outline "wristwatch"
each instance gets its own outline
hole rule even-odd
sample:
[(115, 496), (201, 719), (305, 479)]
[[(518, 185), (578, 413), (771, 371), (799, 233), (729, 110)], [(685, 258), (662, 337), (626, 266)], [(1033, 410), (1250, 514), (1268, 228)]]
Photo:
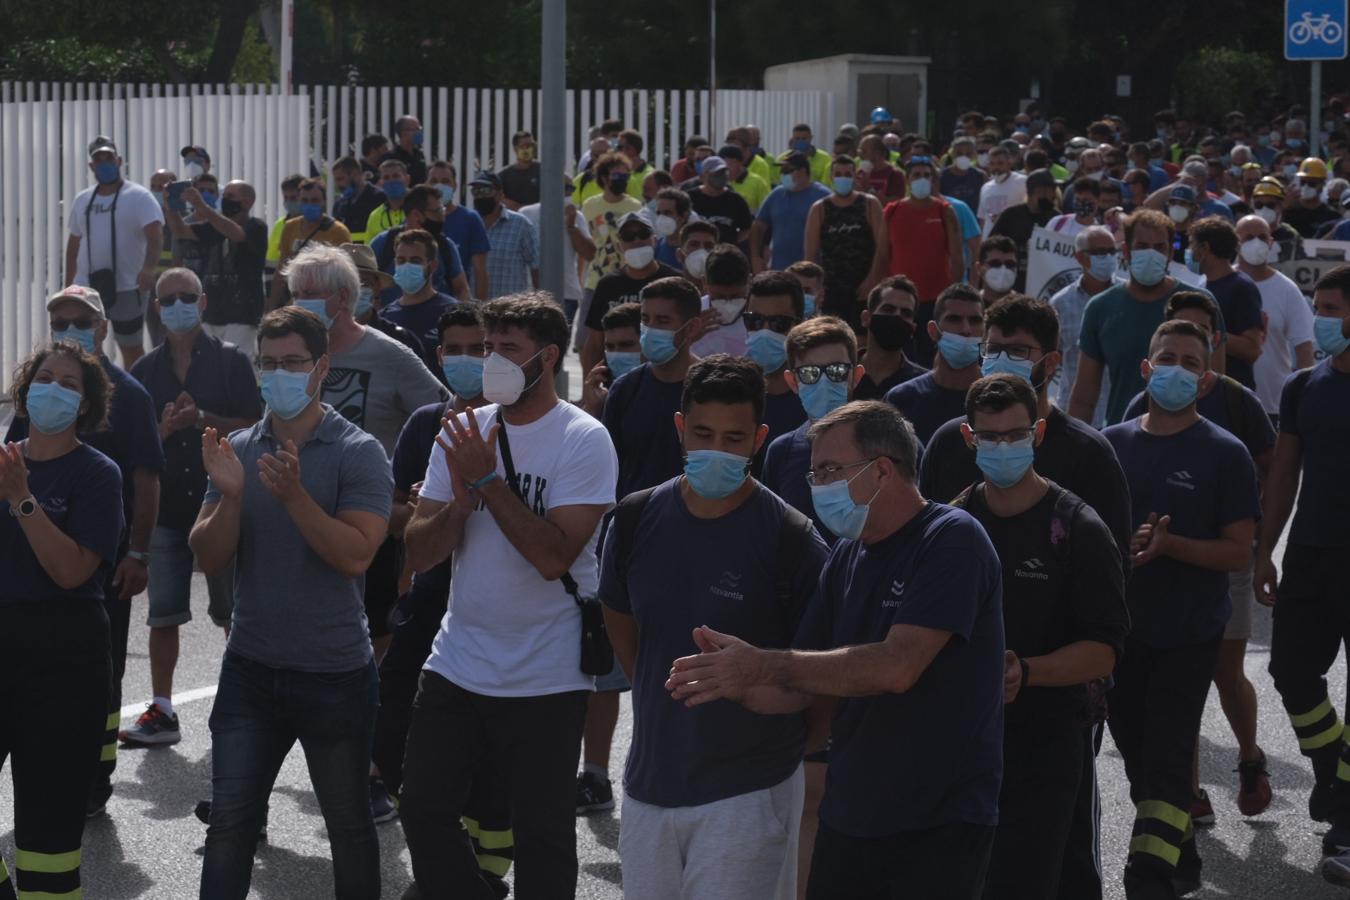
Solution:
[(132, 550), (127, 550), (126, 557), (142, 562), (144, 564), (148, 564), (149, 558), (149, 553), (147, 552)]
[(36, 499), (31, 495), (15, 504), (12, 504), (9, 511), (11, 516), (16, 518), (23, 517), (31, 517), (37, 511), (38, 505)]

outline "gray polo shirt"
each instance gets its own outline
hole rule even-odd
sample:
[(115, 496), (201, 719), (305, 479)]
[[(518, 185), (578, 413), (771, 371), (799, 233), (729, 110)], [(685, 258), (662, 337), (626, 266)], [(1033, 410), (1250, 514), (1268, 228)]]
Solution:
[[(257, 468), (259, 458), (278, 449), (269, 414), (256, 425), (230, 434), (229, 440), (244, 469), (245, 476), (235, 574), (235, 604), (228, 649), (271, 667), (314, 672), (341, 672), (366, 666), (372, 656), (364, 607), (364, 577), (349, 580), (329, 566), (310, 547), (289, 515), (260, 481)], [(379, 442), (324, 403), (324, 416), (312, 437), (299, 450), (302, 486), (327, 515), (352, 510), (370, 512), (388, 518), (392, 504), (391, 466)], [(217, 503), (221, 495), (208, 480), (204, 504)]]

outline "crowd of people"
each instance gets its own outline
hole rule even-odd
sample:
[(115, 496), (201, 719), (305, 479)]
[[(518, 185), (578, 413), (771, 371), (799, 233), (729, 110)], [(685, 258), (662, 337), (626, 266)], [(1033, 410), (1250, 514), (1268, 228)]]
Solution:
[[(1109, 728), (1137, 808), (1123, 877), (1130, 900), (1182, 897), (1202, 884), (1195, 830), (1216, 819), (1196, 762), (1201, 717), (1213, 682), (1238, 746), (1234, 792), (1242, 816), (1261, 816), (1274, 796), (1244, 661), (1257, 603), (1275, 608), (1269, 670), (1314, 778), (1307, 814), (1325, 824), (1323, 877), (1350, 886), (1350, 742), (1325, 677), (1349, 634), (1334, 559), (1350, 508), (1341, 455), (1350, 439), (1350, 265), (1323, 274), (1310, 302), (1274, 265), (1306, 238), (1350, 238), (1346, 110), (1329, 100), (1323, 157), (1309, 152), (1302, 111), (1202, 124), (1163, 109), (1146, 140), (1109, 115), (1076, 132), (1062, 117), (962, 115), (943, 141), (908, 133), (882, 108), (819, 148), (808, 124), (779, 136), (733, 127), (720, 144), (691, 135), (667, 169), (644, 157), (643, 136), (613, 120), (596, 127), (576, 174), (540, 171), (533, 134), (515, 133), (510, 166), (469, 175), (472, 209), (457, 203), (459, 167), (423, 156), (421, 123), (407, 115), (317, 176), (283, 180), (286, 214), (270, 225), (255, 216), (256, 186), (216, 174), (198, 145), (138, 186), (106, 137), (88, 144), (92, 185), (73, 203), (64, 284), (47, 302), (51, 335), (13, 373), (14, 417), (0, 461), (0, 694), (6, 705), (0, 747), (14, 777), (16, 872), (0, 864), (0, 898), (79, 897), (83, 821), (106, 812), (119, 744), (175, 744), (186, 727), (210, 727), (212, 753), (200, 897), (244, 899), (281, 761), (300, 742), (330, 842), (336, 898), (380, 897), (379, 823), (401, 820), (415, 876), (406, 898), (572, 897), (578, 876), (574, 818), (616, 808), (611, 761), (621, 693), (631, 691), (633, 735), (624, 766), (619, 850), (625, 895), (636, 898), (1101, 898), (1096, 755)], [(191, 621), (193, 570), (205, 573), (210, 619), (228, 635), (210, 722), (182, 723), (172, 701), (181, 627)], [(1028, 248), (1038, 228), (1072, 237), (1081, 275), (1048, 299), (1026, 295)], [(151, 703), (133, 724), (119, 727), (132, 601), (147, 591)], [(539, 291), (540, 191), (565, 192), (563, 295)], [(557, 375), (574, 352), (585, 374), (579, 402), (559, 397)]]

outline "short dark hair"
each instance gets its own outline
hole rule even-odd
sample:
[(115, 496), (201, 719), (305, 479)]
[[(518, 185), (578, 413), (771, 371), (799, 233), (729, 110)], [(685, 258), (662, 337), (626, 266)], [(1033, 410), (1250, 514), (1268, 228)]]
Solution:
[(1031, 334), (1040, 346), (1042, 353), (1048, 353), (1058, 350), (1060, 328), (1057, 314), (1049, 303), (1023, 294), (1012, 293), (995, 301), (985, 313), (985, 328), (996, 326), (1006, 334), (1019, 329), (1024, 330)]
[(675, 182), (669, 172), (664, 169), (652, 169), (644, 176), (643, 181), (650, 179), (663, 190), (672, 187)]
[(1168, 236), (1168, 242), (1172, 242), (1175, 232), (1175, 225), (1169, 216), (1157, 210), (1147, 208), (1138, 210), (1124, 219), (1125, 243), (1127, 247), (1131, 246), (1135, 230), (1139, 227), (1144, 227), (1165, 230)]
[(1235, 227), (1224, 219), (1215, 216), (1211, 216), (1197, 220), (1189, 230), (1190, 241), (1192, 245), (1203, 244), (1217, 256), (1227, 262), (1231, 262), (1236, 257), (1239, 242)]
[(838, 408), (811, 424), (807, 432), (807, 439), (812, 443), (826, 432), (841, 426), (853, 426), (854, 441), (865, 458), (885, 457), (891, 460), (904, 478), (911, 482), (915, 481), (918, 440), (911, 423), (892, 404), (881, 401), (853, 401)]
[(625, 129), (619, 133), (618, 139), (621, 146), (626, 145), (632, 147), (636, 153), (641, 154), (645, 145), (641, 134), (637, 131), (633, 129)]
[(1086, 193), (1096, 197), (1100, 196), (1102, 190), (1103, 184), (1097, 180), (1083, 176), (1074, 181), (1072, 188), (1076, 197), (1080, 193)]
[(969, 284), (964, 282), (957, 282), (950, 285), (941, 292), (935, 302), (933, 314), (933, 321), (940, 323), (945, 314), (947, 305), (954, 300), (969, 302), (980, 304), (983, 310), (983, 302), (977, 290)]
[(102, 430), (105, 426), (115, 388), (96, 355), (87, 353), (73, 342), (60, 341), (37, 349), (14, 369), (10, 393), (17, 414), (27, 418), (26, 401), (29, 389), (43, 363), (51, 356), (67, 356), (79, 365), (82, 375), (85, 410), (77, 416), (76, 431), (85, 434)]
[(394, 247), (396, 252), (398, 246), (406, 244), (417, 244), (423, 248), (425, 257), (429, 261), (437, 258), (437, 244), (434, 237), (428, 232), (422, 229), (404, 229), (398, 233), (394, 240)]
[(306, 176), (296, 173), (284, 177), (280, 184), (282, 191), (294, 190), (298, 190), (306, 180)]
[(361, 146), (362, 157), (376, 150), (388, 144), (389, 140), (385, 135), (377, 134), (369, 134), (362, 139)]
[(805, 316), (804, 292), (799, 280), (791, 274), (781, 271), (766, 271), (754, 276), (749, 284), (749, 296), (756, 297), (788, 295), (791, 300), (794, 312), (799, 319)]
[(756, 426), (763, 422), (765, 402), (765, 382), (763, 373), (759, 366), (748, 358), (719, 353), (701, 359), (693, 363), (685, 377), (681, 399), (681, 411), (687, 414), (692, 404), (719, 403), (730, 405), (748, 403), (753, 407)]
[(975, 429), (975, 412), (997, 413), (1018, 405), (1026, 409), (1033, 425), (1040, 418), (1038, 400), (1035, 390), (1025, 379), (1010, 373), (998, 373), (977, 379), (968, 390), (965, 400), (965, 413), (968, 426)]
[(616, 133), (622, 131), (623, 127), (622, 120), (618, 118), (610, 118), (601, 122), (600, 127), (601, 134)]
[(987, 258), (989, 251), (995, 250), (1011, 254), (1015, 256), (1017, 252), (1017, 246), (1011, 237), (1004, 235), (994, 235), (985, 240), (981, 245), (978, 260), (983, 263)]
[(641, 321), (641, 307), (639, 302), (628, 302), (610, 308), (602, 317), (602, 329), (606, 331), (619, 328), (632, 328), (636, 330), (640, 329)]
[(917, 311), (918, 297), (917, 288), (906, 275), (894, 275), (882, 280), (869, 292), (867, 300), (867, 310), (874, 311), (882, 303), (884, 293), (888, 290), (898, 290), (909, 294), (915, 301)]
[(750, 279), (751, 271), (749, 260), (734, 244), (719, 243), (711, 250), (707, 259), (705, 279), (708, 284), (727, 286), (745, 283)]
[(261, 320), (257, 335), (257, 349), (261, 351), (261, 344), (264, 339), (279, 339), (294, 333), (301, 336), (307, 351), (316, 360), (328, 352), (328, 334), (326, 325), (316, 314), (294, 305), (286, 305), (267, 313)]
[(686, 223), (682, 228), (680, 232), (680, 241), (681, 245), (685, 243), (693, 233), (703, 233), (711, 235), (715, 240), (719, 237), (720, 233), (714, 224), (704, 219), (698, 219)]
[(353, 172), (353, 173), (361, 171), (361, 167), (358, 161), (354, 157), (347, 155), (340, 158), (333, 163), (332, 168), (334, 172), (340, 171)]
[(1209, 294), (1194, 290), (1184, 290), (1173, 293), (1166, 301), (1164, 316), (1166, 321), (1178, 318), (1178, 312), (1187, 309), (1196, 309), (1208, 314), (1211, 332), (1218, 332), (1220, 325), (1220, 311), (1216, 302)]
[(794, 132), (804, 131), (813, 134), (813, 129), (809, 124), (800, 122), (793, 125), (791, 131)]
[(853, 157), (845, 154), (840, 154), (835, 156), (831, 160), (831, 167), (838, 165), (852, 168), (856, 168), (857, 164)]
[(1315, 284), (1314, 291), (1331, 290), (1339, 291), (1343, 298), (1350, 299), (1350, 265), (1342, 265), (1328, 271), (1319, 278)]
[(521, 130), (516, 132), (512, 135), (511, 142), (512, 147), (514, 148), (518, 147), (521, 142), (527, 139), (533, 140), (533, 136), (531, 132), (527, 130)]
[(1206, 329), (1188, 320), (1178, 319), (1171, 319), (1161, 323), (1155, 331), (1150, 341), (1149, 348), (1149, 358), (1154, 354), (1162, 338), (1169, 335), (1178, 334), (1195, 338), (1203, 345), (1206, 361), (1209, 357), (1211, 352), (1211, 335)]
[(842, 320), (832, 316), (818, 316), (795, 325), (788, 333), (786, 343), (789, 368), (795, 365), (804, 353), (816, 347), (837, 344), (843, 345), (846, 349), (850, 363), (856, 364), (858, 360), (857, 338), (850, 326)]
[(481, 304), (472, 302), (466, 303), (461, 302), (450, 307), (443, 312), (438, 319), (436, 325), (438, 341), (443, 341), (447, 329), (453, 327), (474, 327), (482, 329), (484, 327), (479, 308)]
[(668, 276), (654, 280), (642, 288), (640, 296), (642, 300), (651, 299), (672, 300), (680, 317), (686, 322), (698, 316), (702, 309), (702, 302), (697, 289), (692, 282), (681, 276)]
[(405, 213), (413, 210), (424, 213), (433, 203), (438, 210), (442, 204), (440, 193), (436, 187), (428, 184), (419, 184), (409, 190), (405, 196), (403, 208)]
[(789, 264), (784, 271), (802, 277), (817, 279), (823, 279), (824, 275), (824, 270), (818, 263), (807, 260), (800, 260)]
[(561, 371), (563, 364), (570, 332), (566, 318), (561, 307), (547, 291), (528, 291), (496, 298), (481, 304), (481, 316), (485, 330), (489, 333), (502, 331), (511, 327), (519, 327), (542, 349), (550, 345), (556, 346), (559, 352), (554, 372)]
[(663, 199), (672, 201), (675, 205), (677, 214), (682, 217), (687, 216), (691, 208), (691, 200), (689, 196), (685, 191), (672, 187), (661, 188), (656, 195), (656, 199), (660, 200)]
[(326, 187), (323, 181), (317, 178), (306, 178), (300, 183), (299, 188), (301, 191), (308, 190), (318, 190), (326, 195)]

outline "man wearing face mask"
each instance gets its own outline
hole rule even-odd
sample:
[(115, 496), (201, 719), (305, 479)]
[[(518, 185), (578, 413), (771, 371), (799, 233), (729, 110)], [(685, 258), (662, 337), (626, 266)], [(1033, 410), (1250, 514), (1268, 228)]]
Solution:
[(1270, 226), (1260, 217), (1253, 215), (1240, 219), (1237, 225), (1238, 246), (1238, 270), (1252, 279), (1260, 292), (1265, 336), (1262, 352), (1254, 366), (1255, 390), (1278, 429), (1279, 398), (1284, 383), (1293, 371), (1313, 366), (1313, 314), (1306, 299), (1295, 283), (1268, 263), (1273, 250)]
[[(206, 426), (227, 433), (252, 426), (262, 415), (252, 363), (244, 351), (204, 332), (202, 325), (208, 302), (202, 283), (189, 268), (169, 269), (157, 282), (155, 293), (167, 339), (135, 364), (130, 373), (148, 390), (153, 406), (161, 411), (158, 434), (164, 450), (165, 468), (160, 478), (159, 511), (149, 547), (156, 564), (150, 569), (148, 618), (152, 702), (135, 724), (118, 735), (127, 743), (149, 745), (176, 743), (182, 735), (172, 704), (173, 675), (179, 658), (179, 627), (191, 620), (191, 577), (194, 561), (187, 541), (207, 484), (201, 456), (201, 435)], [(208, 578), (209, 616), (217, 626), (228, 628), (233, 607), (233, 575)]]
[(1205, 276), (1206, 289), (1218, 303), (1226, 330), (1223, 348), (1223, 371), (1249, 389), (1255, 389), (1253, 365), (1260, 357), (1265, 339), (1260, 292), (1250, 277), (1232, 267), (1238, 250), (1238, 236), (1232, 225), (1220, 219), (1207, 218), (1195, 223), (1190, 230), (1190, 245), (1186, 251), (1187, 267)]
[(1099, 200), (1102, 189), (1101, 183), (1091, 180), (1082, 180), (1075, 183), (1072, 210), (1054, 217), (1047, 222), (1045, 227), (1067, 237), (1074, 237), (1083, 230), (1098, 223)]
[(655, 196), (653, 226), (657, 236), (656, 253), (657, 260), (674, 268), (680, 268), (683, 264), (679, 254), (681, 231), (686, 224), (690, 222), (692, 209), (689, 197), (684, 191), (672, 187), (663, 189)]
[(693, 210), (702, 218), (718, 226), (720, 241), (737, 245), (748, 238), (750, 228), (754, 221), (749, 205), (743, 197), (729, 187), (730, 172), (725, 161), (719, 156), (710, 156), (703, 163), (700, 176), (701, 185), (689, 195)]
[(730, 186), (734, 192), (744, 199), (752, 215), (756, 213), (769, 193), (771, 187), (763, 179), (749, 171), (744, 162), (742, 149), (737, 144), (725, 144), (718, 152), (718, 156), (726, 163)]
[[(1025, 185), (1026, 193), (1026, 202), (1009, 206), (998, 218), (990, 232), (990, 237), (1006, 236), (1014, 242), (1016, 267), (1013, 271), (1014, 281), (1008, 289), (1022, 291), (1025, 287), (1028, 246), (1035, 228), (1045, 226), (1057, 215), (1059, 194), (1054, 178), (1047, 169), (1038, 169), (1027, 174)], [(987, 271), (985, 275), (986, 286), (993, 288), (996, 292), (1002, 290), (998, 283), (988, 284)], [(982, 246), (981, 256), (988, 242)]]
[(1150, 180), (1148, 189), (1149, 193), (1160, 190), (1168, 184), (1171, 178), (1161, 165), (1154, 161), (1147, 142), (1139, 141), (1130, 145), (1127, 155), (1130, 168), (1145, 171), (1148, 175)]
[(1282, 184), (1276, 178), (1264, 177), (1252, 190), (1252, 212), (1267, 223), (1273, 243), (1270, 248), (1268, 261), (1272, 263), (1282, 260), (1294, 260), (1300, 241), (1300, 235), (1289, 224), (1283, 221), (1283, 214), (1285, 209), (1286, 193)]
[(644, 287), (657, 279), (678, 276), (680, 271), (655, 260), (655, 233), (648, 219), (640, 213), (628, 213), (619, 221), (617, 231), (624, 262), (619, 270), (600, 278), (592, 295), (585, 323), (589, 330), (580, 354), (582, 370), (588, 373), (604, 358), (602, 317), (612, 308), (638, 300)]
[[(750, 281), (748, 302), (743, 319), (747, 333), (746, 355), (764, 371), (766, 395), (763, 421), (767, 427), (769, 444), (781, 435), (790, 433), (808, 419), (800, 400), (787, 380), (787, 335), (804, 317), (804, 298), (800, 283), (795, 277), (783, 272), (766, 272), (756, 276)], [(763, 465), (763, 452), (754, 458), (752, 472), (757, 476)]]
[(859, 147), (859, 172), (857, 178), (860, 188), (875, 196), (883, 207), (904, 197), (906, 192), (906, 175), (890, 163), (889, 154), (880, 136), (875, 134), (868, 134), (862, 138)]
[(986, 308), (1001, 298), (1013, 292), (1017, 276), (1017, 248), (1012, 238), (1004, 235), (994, 235), (981, 244), (979, 258), (974, 268), (974, 276), (980, 285), (980, 296)]
[(1178, 290), (1193, 290), (1167, 274), (1168, 261), (1172, 251), (1175, 226), (1170, 218), (1154, 210), (1147, 209), (1136, 212), (1125, 220), (1124, 256), (1129, 270), (1129, 281), (1114, 285), (1093, 297), (1084, 310), (1079, 337), (1080, 356), (1068, 413), (1081, 421), (1091, 421), (1103, 389), (1103, 373), (1110, 375), (1106, 419), (1108, 423), (1120, 422), (1129, 400), (1145, 387), (1138, 360), (1147, 357), (1152, 334), (1164, 319), (1165, 300)]
[[(434, 243), (435, 252), (424, 260), (425, 266), (433, 263), (424, 274), (426, 280), (436, 291), (450, 295), (463, 302), (470, 299), (469, 287), (458, 246), (445, 235), (446, 214), (439, 191), (429, 185), (419, 185), (410, 191), (404, 201), (405, 222), (373, 237), (369, 243), (382, 270), (392, 275), (404, 293), (415, 293), (422, 288), (412, 269), (406, 269), (402, 281), (397, 274), (396, 249), (400, 236), (414, 230), (425, 233)], [(414, 330), (429, 348), (435, 346), (434, 317), (429, 317)], [(392, 306), (399, 296), (397, 291), (389, 290), (382, 298), (384, 307)]]
[(338, 195), (333, 208), (333, 216), (348, 228), (355, 242), (365, 243), (376, 235), (366, 233), (366, 227), (372, 213), (388, 200), (383, 192), (369, 183), (362, 167), (355, 157), (343, 156), (334, 163), (332, 169), (334, 189)]
[(926, 369), (907, 357), (906, 349), (916, 331), (919, 305), (915, 286), (905, 275), (895, 275), (884, 280), (870, 292), (866, 309), (861, 314), (860, 322), (866, 331), (862, 363), (864, 373), (853, 392), (856, 399), (882, 399), (893, 388), (925, 373)]
[(747, 334), (743, 316), (747, 306), (748, 291), (751, 275), (749, 263), (739, 249), (729, 244), (717, 244), (706, 256), (704, 280), (706, 292), (703, 298), (704, 314), (704, 328), (692, 347), (694, 355), (700, 358), (720, 353), (736, 356), (745, 356), (747, 352)]
[[(374, 254), (367, 245), (352, 244), (342, 245), (341, 249), (349, 255), (356, 267), (360, 278), (360, 292), (352, 315), (357, 324), (369, 327), (403, 344), (421, 358), (426, 356), (422, 341), (410, 331), (380, 316), (381, 292), (396, 286), (392, 277), (378, 268)], [(439, 366), (432, 370), (434, 375), (440, 372)]]
[(977, 156), (975, 140), (967, 135), (954, 139), (950, 147), (951, 165), (943, 170), (940, 180), (941, 194), (962, 200), (973, 209), (978, 208), (981, 188), (989, 176), (976, 164)]
[[(378, 705), (378, 679), (362, 603), (362, 577), (387, 534), (392, 491), (389, 461), (379, 443), (318, 398), (328, 369), (327, 330), (315, 313), (289, 306), (266, 315), (260, 326), (258, 361), (267, 413), (259, 423), (226, 438), (208, 426), (202, 437), (202, 458), (209, 483), (188, 543), (205, 573), (218, 576), (236, 559), (234, 614), (211, 721), (213, 741), (213, 794), (199, 896), (212, 900), (248, 894), (258, 834), (265, 820), (268, 794), (285, 753), (298, 741), (302, 744), (316, 793), (330, 820), (329, 838), (337, 893), (372, 900), (380, 895), (379, 844), (367, 796), (370, 747)], [(335, 248), (314, 248), (295, 262), (306, 269), (306, 257), (337, 255), (341, 261), (324, 264), (321, 277), (343, 282), (343, 293), (356, 294), (357, 277), (351, 262)]]
[(1340, 219), (1340, 213), (1325, 202), (1321, 193), (1328, 177), (1327, 165), (1319, 158), (1310, 157), (1301, 162), (1298, 169), (1297, 181), (1293, 188), (1296, 193), (1295, 202), (1287, 206), (1284, 212), (1284, 221), (1305, 238), (1313, 238), (1321, 224)]
[(540, 163), (535, 159), (536, 143), (531, 131), (524, 130), (514, 133), (510, 141), (516, 158), (513, 164), (502, 169), (498, 174), (502, 184), (503, 196), (503, 204), (509, 209), (519, 211), (521, 207), (537, 203), (540, 199)]
[(553, 377), (560, 367), (569, 332), (561, 308), (548, 295), (532, 294), (490, 301), (481, 308), (486, 332), (483, 392), (490, 405), (445, 420), (406, 537), (411, 566), (421, 572), (455, 554), (450, 606), (425, 667), (409, 730), (400, 814), (411, 851), (415, 881), (424, 897), (487, 896), (469, 840), (456, 820), (481, 757), (492, 751), (510, 788), (518, 860), (514, 888), (523, 897), (575, 892), (575, 774), (586, 704), (595, 681), (580, 668), (581, 604), (595, 596), (598, 578), (594, 549), (601, 516), (614, 503), (617, 463), (606, 429), (579, 408), (556, 397)]
[(900, 410), (912, 424), (920, 441), (926, 443), (942, 424), (960, 415), (963, 408), (965, 394), (971, 384), (980, 377), (980, 346), (984, 336), (984, 305), (979, 295), (970, 285), (959, 283), (950, 286), (940, 294), (934, 308), (934, 319), (927, 324), (928, 335), (937, 347), (933, 370), (900, 384), (886, 393), (885, 400)]
[(984, 478), (953, 501), (982, 524), (1002, 562), (1004, 626), (1008, 651), (1018, 659), (1019, 687), (1005, 711), (999, 819), (985, 885), (985, 897), (1059, 897), (1061, 863), (1070, 845), (1079, 793), (1094, 783), (1092, 756), (1084, 753), (1084, 718), (1090, 706), (1087, 684), (1110, 676), (1130, 626), (1124, 598), (1125, 571), (1115, 537), (1088, 503), (1037, 471), (1032, 463), (1047, 429), (1035, 391), (1022, 376), (1006, 372), (983, 377), (970, 388), (960, 431)]
[[(596, 248), (585, 219), (571, 197), (570, 179), (564, 174), (553, 186), (562, 186), (565, 196), (563, 207), (563, 307), (570, 326), (582, 302), (581, 269), (595, 257)], [(518, 211), (539, 231), (541, 223), (542, 204), (537, 203), (523, 207)], [(483, 277), (486, 292), (486, 267), (484, 262)], [(478, 215), (460, 208), (465, 214)], [(481, 219), (477, 226), (482, 230)], [(478, 278), (475, 273), (475, 290)]]
[(610, 388), (616, 379), (642, 365), (640, 334), (641, 306), (635, 301), (612, 308), (603, 318), (604, 359), (587, 374), (578, 405), (597, 419), (601, 417)]
[[(317, 179), (306, 179), (300, 186), (300, 214), (287, 221), (281, 237), (281, 254), (277, 270), (283, 274), (290, 261), (307, 248), (321, 246), (337, 247), (351, 241), (350, 233), (343, 224), (324, 213), (325, 191), (323, 182)], [(267, 310), (275, 309), (292, 297), (288, 290), (288, 280), (283, 277), (274, 279), (266, 304)]]
[(1191, 322), (1175, 319), (1158, 325), (1139, 371), (1147, 383), (1148, 409), (1142, 416), (1104, 429), (1130, 485), (1133, 534), (1131, 541), (1132, 573), (1126, 591), (1132, 630), (1116, 668), (1108, 724), (1124, 761), (1137, 811), (1124, 878), (1127, 899), (1177, 896), (1199, 887), (1201, 866), (1191, 817), (1193, 753), (1226, 622), (1231, 614), (1228, 574), (1250, 566), (1256, 519), (1260, 512), (1254, 466), (1247, 450), (1234, 436), (1201, 416), (1196, 407), (1197, 394), (1212, 387), (1210, 332)]
[(299, 195), (300, 186), (307, 178), (302, 174), (292, 174), (284, 177), (280, 184), (281, 193), (283, 200), (283, 212), (269, 229), (265, 271), (269, 293), (278, 268), (281, 252), (281, 237), (287, 221), (301, 214)]
[[(464, 264), (473, 298), (481, 300), (486, 297), (490, 287), (487, 274), (486, 259), (490, 246), (481, 215), (457, 202), (456, 170), (448, 161), (436, 160), (429, 167), (427, 184), (438, 192), (445, 211), (445, 219), (442, 235), (455, 245)], [(579, 284), (575, 292), (567, 294), (568, 299), (580, 299)], [(571, 193), (569, 181), (567, 195)], [(575, 280), (575, 273), (570, 277)]]
[(840, 317), (856, 327), (860, 310), (870, 289), (887, 274), (889, 247), (886, 221), (880, 204), (875, 197), (858, 191), (855, 186), (856, 166), (851, 157), (839, 156), (831, 166), (832, 190), (830, 195), (816, 202), (808, 215), (805, 227), (804, 258), (820, 263), (825, 271), (824, 296), (817, 306), (821, 312)]
[(423, 153), (424, 133), (420, 122), (415, 116), (405, 115), (395, 120), (392, 149), (383, 159), (392, 160), (401, 162), (410, 178), (409, 185), (417, 185), (425, 182), (427, 171), (425, 157)]
[(793, 126), (788, 149), (777, 158), (780, 166), (791, 153), (800, 153), (807, 159), (811, 179), (823, 185), (829, 185), (832, 156), (827, 151), (813, 145), (813, 132), (811, 126), (802, 122)]
[(540, 262), (538, 231), (529, 219), (501, 205), (502, 193), (500, 180), (494, 173), (478, 172), (469, 183), (475, 209), (482, 217), (489, 239), (490, 249), (487, 255), (487, 266), (491, 297), (505, 296), (538, 287)]
[(718, 232), (716, 226), (702, 220), (688, 221), (681, 229), (679, 250), (677, 252), (677, 260), (683, 275), (695, 285), (702, 293), (706, 293), (708, 288), (707, 265), (713, 251), (717, 246)]
[[(1078, 279), (1060, 290), (1049, 301), (1059, 320), (1059, 346), (1062, 362), (1055, 374), (1055, 402), (1061, 410), (1068, 410), (1078, 369), (1080, 332), (1085, 308), (1092, 297), (1113, 285), (1119, 263), (1116, 241), (1108, 228), (1093, 224), (1078, 232), (1075, 238), (1075, 258), (1082, 270)], [(1109, 374), (1104, 372), (1101, 392), (1090, 420), (1093, 428), (1101, 428), (1105, 422), (1105, 396), (1109, 391)]]
[[(392, 279), (397, 290), (396, 300), (389, 304), (381, 303), (380, 317), (408, 330), (417, 337), (423, 348), (436, 348), (439, 342), (437, 324), (444, 312), (461, 301), (436, 289), (432, 275), (440, 267), (434, 237), (423, 229), (405, 228), (391, 238), (394, 270)], [(440, 371), (434, 349), (429, 352), (424, 349), (423, 360), (432, 372)]]
[(421, 182), (413, 182), (410, 178), (407, 166), (397, 159), (387, 158), (380, 164), (378, 187), (385, 197), (384, 201), (371, 212), (366, 222), (364, 230), (370, 240), (391, 228), (403, 223), (405, 219), (404, 201), (412, 185)]
[(770, 193), (759, 210), (750, 235), (751, 259), (757, 273), (764, 270), (767, 255), (769, 269), (783, 270), (792, 263), (805, 258), (804, 237), (807, 218), (815, 203), (831, 195), (829, 189), (811, 178), (811, 162), (806, 155), (793, 151), (779, 159), (780, 183)]
[[(741, 896), (747, 883), (759, 885), (763, 898), (796, 899), (798, 824), (803, 795), (802, 755), (806, 733), (801, 715), (761, 715), (732, 704), (690, 709), (671, 702), (665, 686), (671, 659), (691, 650), (690, 631), (709, 622), (743, 631), (760, 645), (788, 647), (823, 566), (827, 549), (805, 517), (747, 475), (750, 460), (765, 441), (763, 377), (754, 365), (720, 355), (698, 362), (689, 372), (676, 420), (686, 455), (684, 474), (621, 503), (606, 547), (600, 593), (617, 654), (634, 685), (635, 729), (625, 780), (625, 822), (620, 847), (628, 894), (654, 898)], [(669, 557), (684, 557), (692, 548), (694, 564), (681, 566), (673, 581)]]
[(945, 199), (932, 195), (936, 173), (931, 156), (911, 157), (906, 167), (910, 195), (887, 206), (883, 212), (889, 244), (888, 269), (890, 275), (903, 275), (911, 279), (921, 305), (920, 324), (931, 317), (932, 303), (949, 284), (962, 280), (965, 267), (961, 229), (955, 212)]
[(1008, 150), (1001, 145), (995, 145), (989, 152), (988, 168), (990, 177), (981, 187), (977, 212), (984, 233), (988, 234), (1003, 211), (1011, 206), (1025, 202), (1027, 196), (1026, 175), (1013, 171), (1013, 159)]
[(125, 366), (129, 366), (143, 354), (143, 324), (147, 292), (152, 288), (163, 239), (163, 213), (153, 195), (142, 186), (122, 179), (123, 161), (111, 140), (98, 136), (88, 147), (89, 168), (98, 183), (78, 193), (71, 207), (65, 257), (64, 284), (91, 286), (101, 294)]

